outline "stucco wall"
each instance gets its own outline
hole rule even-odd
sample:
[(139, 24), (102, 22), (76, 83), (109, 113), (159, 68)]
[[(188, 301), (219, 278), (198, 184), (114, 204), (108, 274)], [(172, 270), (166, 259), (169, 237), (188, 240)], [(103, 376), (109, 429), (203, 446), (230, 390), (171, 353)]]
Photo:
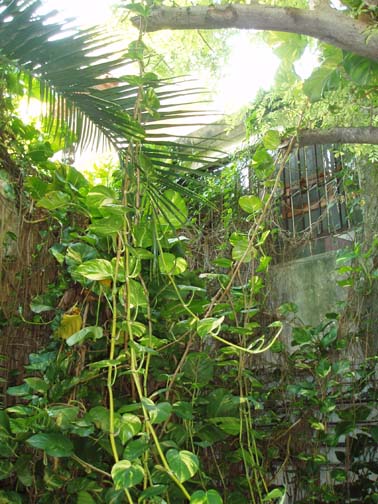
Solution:
[(345, 300), (347, 293), (346, 289), (337, 285), (336, 261), (337, 251), (330, 251), (315, 255), (272, 266), (270, 270), (269, 286), (271, 307), (275, 310), (283, 303), (292, 302), (298, 306), (298, 315), (305, 324), (316, 325), (323, 319), (326, 313), (337, 310), (338, 302)]

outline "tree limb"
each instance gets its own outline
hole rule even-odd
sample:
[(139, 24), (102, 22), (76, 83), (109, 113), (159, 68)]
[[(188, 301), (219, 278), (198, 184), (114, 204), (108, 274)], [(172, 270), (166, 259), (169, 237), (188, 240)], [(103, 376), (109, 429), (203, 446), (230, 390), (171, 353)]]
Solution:
[[(218, 157), (213, 164), (209, 164), (207, 168), (210, 172), (232, 162), (233, 156), (225, 153), (230, 149), (226, 147), (239, 145), (240, 146), (245, 138), (245, 130), (244, 125), (240, 124), (226, 133), (222, 124), (214, 123), (199, 130), (192, 135), (187, 136), (186, 141), (191, 143), (193, 147), (199, 146), (207, 152), (216, 152)], [(303, 147), (313, 145), (357, 144), (378, 145), (378, 127), (336, 127), (327, 129), (298, 130), (295, 147)], [(286, 138), (281, 141), (280, 149), (286, 149), (290, 140)], [(222, 149), (224, 156), (218, 156)]]
[(300, 147), (318, 144), (363, 144), (378, 145), (378, 127), (337, 127), (329, 129), (321, 130), (302, 130), (298, 132), (298, 146)]
[(146, 21), (139, 17), (134, 17), (131, 22), (138, 27), (142, 23), (146, 24), (145, 29), (149, 32), (165, 29), (176, 30), (183, 30), (198, 29), (207, 30), (229, 28), (288, 32), (310, 36), (344, 50), (350, 51), (378, 62), (378, 35), (367, 31), (371, 25), (348, 16), (344, 13), (333, 9), (318, 9), (312, 10), (284, 7), (273, 7), (256, 3), (247, 5), (237, 4), (222, 6), (163, 7), (153, 8)]

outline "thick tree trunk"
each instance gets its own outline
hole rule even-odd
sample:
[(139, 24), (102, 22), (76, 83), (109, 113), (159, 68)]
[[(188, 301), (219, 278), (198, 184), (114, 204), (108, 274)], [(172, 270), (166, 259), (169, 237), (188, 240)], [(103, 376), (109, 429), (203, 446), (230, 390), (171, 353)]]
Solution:
[(312, 10), (284, 7), (272, 7), (255, 3), (250, 5), (235, 4), (223, 6), (162, 7), (154, 8), (146, 21), (139, 17), (132, 18), (134, 25), (145, 24), (145, 29), (150, 32), (164, 29), (177, 30), (204, 29), (202, 30), (229, 28), (288, 32), (310, 36), (340, 48), (360, 55), (378, 61), (378, 35), (368, 31), (369, 25), (364, 22), (349, 17), (344, 13), (331, 8), (325, 8)]

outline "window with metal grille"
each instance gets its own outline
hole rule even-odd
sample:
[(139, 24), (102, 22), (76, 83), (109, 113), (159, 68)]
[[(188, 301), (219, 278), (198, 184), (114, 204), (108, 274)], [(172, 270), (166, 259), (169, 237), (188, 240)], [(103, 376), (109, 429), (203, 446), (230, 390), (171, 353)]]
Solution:
[(316, 145), (296, 149), (290, 157), (282, 175), (282, 185), (283, 189), (281, 202), (283, 227), (287, 232), (294, 236), (306, 233), (313, 238), (337, 233), (350, 228), (345, 205), (345, 196), (343, 191), (341, 174), (343, 167), (341, 157), (335, 155), (331, 146)]

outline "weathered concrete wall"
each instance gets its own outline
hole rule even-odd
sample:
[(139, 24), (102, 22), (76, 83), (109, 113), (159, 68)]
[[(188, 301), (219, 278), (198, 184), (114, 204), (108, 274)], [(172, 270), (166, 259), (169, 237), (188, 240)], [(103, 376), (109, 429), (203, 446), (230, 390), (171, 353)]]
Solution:
[(316, 325), (323, 319), (325, 314), (336, 310), (339, 302), (346, 299), (347, 291), (337, 285), (336, 261), (337, 251), (331, 251), (272, 266), (270, 270), (269, 288), (271, 306), (276, 310), (282, 303), (293, 302), (298, 306), (298, 315), (304, 324)]
[[(373, 246), (373, 252), (365, 263), (371, 275), (377, 269), (378, 263), (378, 254), (376, 245), (374, 245), (378, 237), (378, 201), (377, 197), (378, 185), (378, 164), (360, 160), (359, 166), (360, 170), (359, 175), (361, 187), (361, 193), (363, 200), (362, 208), (364, 228), (364, 239), (362, 245), (362, 252), (368, 252)], [(359, 303), (360, 307), (358, 315), (359, 319), (360, 331), (366, 335), (366, 340), (368, 351), (372, 356), (378, 353), (377, 323), (378, 319), (378, 284), (375, 280), (371, 285), (366, 287), (360, 295)]]

